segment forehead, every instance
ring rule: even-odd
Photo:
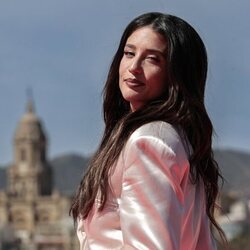
[[[163,51],[166,49],[167,45],[167,43],[164,37],[159,33],[153,30],[152,27],[148,26],[145,26],[134,31],[128,38],[126,44],[127,46],[130,45],[134,46],[136,48],[155,49],[161,50]]]

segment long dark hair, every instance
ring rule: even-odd
[[[205,108],[204,101],[204,96],[207,71],[207,56],[205,47],[200,37],[194,29],[185,21],[177,17],[160,13],[153,12],[144,14],[134,19],[127,27],[122,35],[118,49],[113,59],[104,89],[103,98],[104,98],[103,107],[105,125],[105,129],[102,140],[98,149],[91,161],[88,169],[81,182],[71,207],[70,212],[76,221],[80,214],[84,219],[88,215],[94,203],[97,193],[100,192],[101,203],[100,210],[104,208],[107,197],[107,189],[109,185],[109,178],[112,167],[117,160],[120,153],[129,137],[133,131],[142,125],[149,122],[158,120],[165,121],[175,126],[181,127],[192,147],[192,152],[189,159],[191,172],[190,177],[191,182],[194,184],[201,180],[204,182],[206,197],[206,212],[211,222],[218,230],[221,236],[225,239],[223,232],[215,220],[214,215],[214,211],[219,188],[218,186],[219,178],[222,178],[218,166],[213,157],[212,146],[212,141],[213,127]],[[168,78],[167,86],[168,90],[163,96],[146,104],[143,108],[139,109],[131,113],[129,103],[124,100],[119,89],[119,68],[120,62],[123,56],[125,44],[129,36],[136,30],[145,26],[150,26],[154,31],[159,33],[165,37],[167,45],[167,50],[166,54]]]

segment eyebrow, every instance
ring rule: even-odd
[[[162,51],[157,49],[146,49],[146,51],[153,53],[162,54],[160,55],[165,56],[166,50]],[[127,44],[124,46],[132,49],[136,49],[136,46],[132,44]]]

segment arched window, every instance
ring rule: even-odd
[[[26,150],[23,148],[21,148],[20,153],[20,161],[24,161],[22,162],[26,161]]]
[[[39,211],[38,210],[37,217],[38,218],[36,218],[38,222],[42,223],[46,223],[49,222],[50,218],[49,213],[47,210],[43,209]]]
[[[12,221],[16,224],[21,224],[25,223],[25,213],[24,215],[23,211],[17,210],[19,211],[15,211],[12,215]]]

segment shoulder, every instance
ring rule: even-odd
[[[182,137],[180,132],[175,127],[168,123],[163,121],[154,121],[156,122],[151,122],[144,125],[135,130],[129,138],[127,142],[121,155],[124,163],[127,166],[131,165],[133,162],[138,161],[143,158],[144,159],[157,159],[158,162],[166,162],[170,160],[170,159],[174,162],[179,165],[186,165],[189,159],[189,153],[185,146],[185,141]]]
[[[163,133],[170,132],[174,134],[176,134],[176,129],[170,124],[166,122],[162,121],[154,121],[145,124],[136,129],[132,135],[132,136],[137,137],[135,136],[146,135],[161,136],[162,134]]]
[[[134,131],[130,137],[128,141],[128,145],[135,144],[140,143],[138,142],[152,143],[156,143],[159,145],[170,147],[171,151],[179,151],[180,148],[184,150],[185,146],[184,147],[185,143],[184,137],[180,130],[179,130],[170,124],[166,122],[162,121],[155,121],[143,125]]]
[[[146,173],[149,177],[154,172],[153,176],[157,175],[157,180],[162,176],[167,176],[171,183],[175,182],[175,189],[179,189],[177,187],[183,178],[189,174],[189,159],[187,151],[186,152],[184,144],[181,134],[177,128],[166,122],[160,121],[156,121],[145,124],[134,131],[127,142],[122,153],[122,159],[124,171],[127,175],[131,176],[131,173],[140,172],[139,176],[144,176]]]

